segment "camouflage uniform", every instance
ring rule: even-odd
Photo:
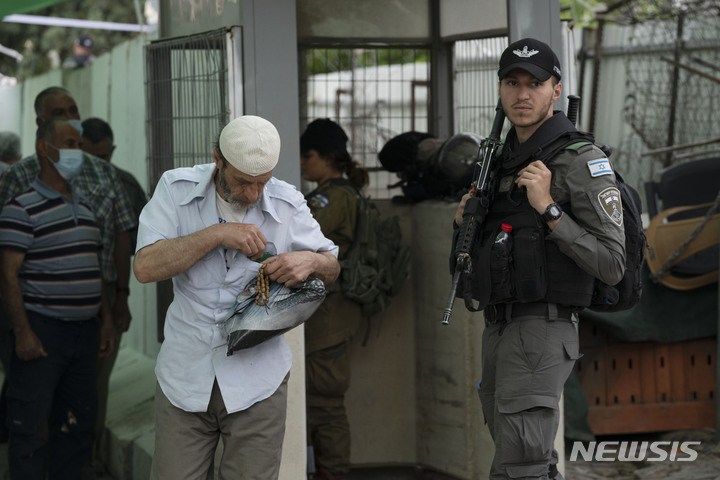
[[[344,396],[350,384],[349,339],[356,332],[360,319],[360,305],[344,297],[337,289],[337,284],[329,285],[329,294],[321,306],[305,324],[305,341],[308,419],[308,438],[314,449],[318,478],[342,478],[350,472],[350,431],[344,405]],[[339,246],[339,260],[343,259],[353,240],[357,214],[356,199],[352,191],[341,184],[348,184],[347,180],[337,178],[325,182],[307,196],[308,205],[314,217],[318,222],[324,235]]]

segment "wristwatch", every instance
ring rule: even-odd
[[[562,215],[562,210],[560,206],[556,203],[552,203],[547,206],[545,212],[540,216],[546,224],[547,223],[553,220],[558,220]]]

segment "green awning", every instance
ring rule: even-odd
[[[64,0],[2,0],[0,3],[0,18],[13,14],[28,14],[49,6],[66,1]]]

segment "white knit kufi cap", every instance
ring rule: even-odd
[[[221,132],[219,139],[219,144],[222,155],[230,164],[241,172],[253,176],[258,176],[269,172],[274,169],[278,161],[281,143],[277,130],[272,123],[258,116],[247,115],[236,118],[228,123]]]

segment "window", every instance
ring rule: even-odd
[[[430,66],[428,49],[384,47],[380,48],[317,48],[301,49],[300,56],[300,122],[301,130],[315,118],[329,118],[339,124],[349,136],[348,150],[353,158],[369,171],[370,184],[366,193],[375,198],[388,198],[401,193],[399,188],[388,189],[399,180],[396,175],[383,169],[377,158],[377,154],[388,140],[401,133],[412,130],[428,132]]]
[[[457,41],[454,46],[454,63],[455,129],[456,133],[475,133],[483,137],[487,136],[491,130],[498,99],[498,80],[497,73],[500,56],[509,43],[507,37],[496,37],[492,38]],[[505,129],[509,128],[506,121]]]

